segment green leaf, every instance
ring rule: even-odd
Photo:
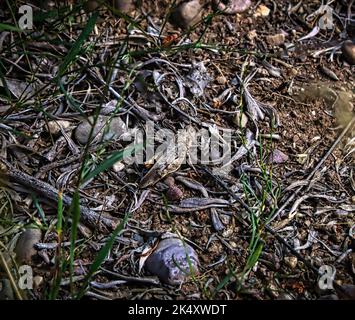
[[[66,71],[71,63],[76,60],[82,48],[82,46],[86,40],[88,38],[94,27],[99,14],[100,13],[96,12],[91,15],[91,16],[85,28],[70,50],[69,51],[67,55],[64,59],[63,62],[59,68],[59,76],[62,76]]]
[[[129,218],[130,214],[129,213],[125,215],[125,216],[121,222],[115,229],[106,243],[101,249],[97,255],[92,265],[91,266],[89,271],[84,280],[84,284],[81,289],[77,296],[77,299],[81,299],[84,294],[88,286],[89,282],[91,278],[94,274],[100,267],[106,258],[114,243],[115,239],[123,229]]]
[[[126,156],[127,156],[131,155],[134,151],[138,150],[142,147],[141,143],[140,145],[137,145],[115,152],[109,157],[105,160],[92,171],[90,172],[83,178],[82,183],[84,183],[111,167],[117,162],[121,160]]]
[[[0,23],[0,31],[10,31],[21,32],[23,31],[19,28],[15,26],[6,24]]]
[[[77,235],[78,226],[80,218],[80,199],[79,190],[76,190],[73,196],[72,203],[71,202],[72,222],[71,230],[70,245],[70,257],[69,261],[70,265],[69,264],[70,270],[70,276],[71,290],[73,293],[73,288],[72,283],[74,268],[74,254]]]
[[[245,270],[249,270],[252,269],[258,260],[263,248],[263,242],[259,242],[258,246],[257,247],[253,252],[251,256],[249,256],[247,263],[246,262]]]

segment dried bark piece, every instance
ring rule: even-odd
[[[285,41],[285,34],[281,33],[277,33],[279,34],[270,35],[266,36],[266,40],[269,45],[276,46],[282,45]]]
[[[160,241],[157,247],[154,251],[148,258],[145,263],[146,269],[151,273],[159,277],[161,282],[172,285],[180,285],[186,278],[189,275],[198,273],[198,268],[199,262],[198,257],[194,249],[189,245],[177,238],[168,238]]]
[[[187,126],[178,137],[177,143],[172,145],[170,149],[169,148],[160,154],[156,155],[152,160],[156,160],[155,164],[151,168],[141,180],[139,186],[141,188],[145,188],[149,186],[154,184],[168,175],[178,170],[183,162],[184,162],[188,153],[194,138],[196,134],[195,129],[191,126]]]

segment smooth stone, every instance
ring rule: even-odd
[[[192,26],[198,22],[202,17],[202,7],[199,0],[193,0],[191,1],[185,2],[181,4],[174,9],[172,13],[172,23],[184,29],[186,29]]]
[[[70,127],[71,123],[71,122],[64,120],[54,120],[48,122],[48,127],[49,131],[52,135],[56,135],[60,133],[61,131],[60,127],[61,128],[65,129],[64,130]]]
[[[247,10],[251,5],[251,1],[249,0],[230,0],[225,3],[225,1],[219,0],[214,0],[214,4],[217,8],[218,9],[224,13],[228,14],[232,14],[241,13]]]
[[[254,17],[265,17],[269,16],[271,10],[269,8],[262,4],[260,4],[257,8],[254,14]]]
[[[198,266],[199,262],[198,257],[194,249],[186,243],[184,244],[179,238],[168,238],[160,241],[157,247],[154,251],[148,258],[145,263],[146,270],[160,278],[161,282],[172,285],[180,285],[185,280],[187,276],[191,274],[190,267],[187,257],[188,255],[191,265],[193,274],[198,274]]]
[[[97,120],[96,124],[93,131],[92,137],[94,138],[94,142],[106,141],[110,140],[119,139],[127,130],[126,126],[122,119],[118,117],[111,119],[110,124],[106,126],[106,125],[110,118],[109,116],[104,116],[100,115]],[[91,122],[92,124],[95,117],[91,116],[81,122],[75,131],[75,139],[81,144],[85,145],[88,141],[90,133],[92,127]]]
[[[17,242],[15,250],[16,255],[16,259],[19,264],[19,265],[26,264],[31,265],[32,263],[33,258],[37,255],[37,251],[34,247],[34,245],[40,242],[42,237],[42,233],[40,229],[30,228],[22,232]]]
[[[350,40],[345,40],[341,48],[344,59],[350,64],[353,65],[355,64],[355,43]]]

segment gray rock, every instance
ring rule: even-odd
[[[110,119],[111,117],[107,116],[100,115],[97,120],[96,124],[93,131],[93,142],[107,141],[110,140],[119,139],[127,130],[126,126],[122,119],[118,117]],[[88,141],[94,119],[93,115],[81,122],[75,131],[75,137],[76,141],[83,145],[87,143]]]
[[[348,63],[352,65],[354,65],[355,63],[355,44],[353,41],[349,40],[345,41],[344,42],[341,48],[343,56]]]
[[[19,265],[26,264],[31,265],[32,263],[32,259],[37,255],[37,251],[34,247],[35,244],[40,242],[42,237],[42,233],[40,229],[37,229],[32,228],[25,230],[20,236],[17,242],[15,250],[16,255],[16,259],[19,264]]]
[[[198,263],[199,265],[198,257],[194,249],[189,245],[185,243],[185,245],[179,238],[169,238],[161,240],[155,251],[148,257],[145,263],[145,266],[148,271],[157,276],[164,283],[172,285],[180,285],[186,278],[189,275],[198,273]],[[191,273],[190,266],[191,265],[192,272]]]
[[[181,4],[174,9],[172,13],[172,23],[184,29],[186,29],[192,26],[198,22],[202,17],[202,7],[199,0],[193,0],[191,1],[185,2]]]

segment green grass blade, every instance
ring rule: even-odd
[[[247,271],[253,268],[256,263],[258,260],[263,249],[263,242],[259,242],[256,248],[253,252],[249,257],[246,264],[245,269]]]
[[[228,273],[225,277],[218,285],[215,289],[213,293],[213,297],[227,284],[234,275],[235,274],[233,270],[231,268]]]
[[[46,224],[45,214],[39,202],[37,197],[34,194],[32,197],[34,204],[37,209],[41,219],[42,219],[43,224],[47,227],[48,227],[47,222]]]
[[[57,222],[56,229],[58,240],[58,246],[56,250],[55,265],[56,263],[56,273],[54,277],[52,287],[51,285],[49,296],[49,300],[55,300],[58,295],[60,284],[62,277],[63,270],[63,266],[61,266],[62,254],[61,245],[62,239],[62,235],[63,229],[62,231],[63,211],[63,196],[62,191],[59,191],[58,197],[57,212]]]
[[[62,191],[59,191],[58,197],[57,214],[57,224],[56,229],[58,236],[61,236],[62,232],[62,228],[63,214],[63,196]]]
[[[10,31],[21,32],[23,31],[19,28],[15,26],[6,24],[0,23],[0,32],[3,31]]]
[[[63,61],[63,62],[59,68],[59,76],[63,75],[66,71],[71,63],[76,60],[82,48],[82,46],[86,40],[88,38],[94,27],[99,14],[100,13],[96,12],[91,15],[91,16],[86,26],[81,34],[67,54]]]
[[[104,261],[112,247],[114,243],[115,239],[123,229],[129,218],[130,214],[129,213],[125,215],[125,216],[121,222],[115,229],[106,243],[101,249],[97,255],[92,265],[91,266],[89,271],[84,280],[84,284],[81,289],[77,296],[77,299],[80,299],[84,295],[87,288],[90,280],[91,278],[94,274],[100,267]]]
[[[70,276],[71,292],[73,292],[73,284],[72,279],[73,281],[74,263],[74,254],[77,236],[78,224],[79,224],[80,216],[80,199],[79,190],[76,190],[73,196],[71,207],[72,217],[71,235],[70,240],[70,257],[69,262],[70,272]]]
[[[92,171],[90,172],[83,178],[82,183],[84,183],[111,167],[117,162],[121,160],[126,156],[127,156],[131,155],[134,151],[138,150],[143,146],[141,145],[134,145],[136,146],[129,147],[123,150],[122,150],[115,152]]]

